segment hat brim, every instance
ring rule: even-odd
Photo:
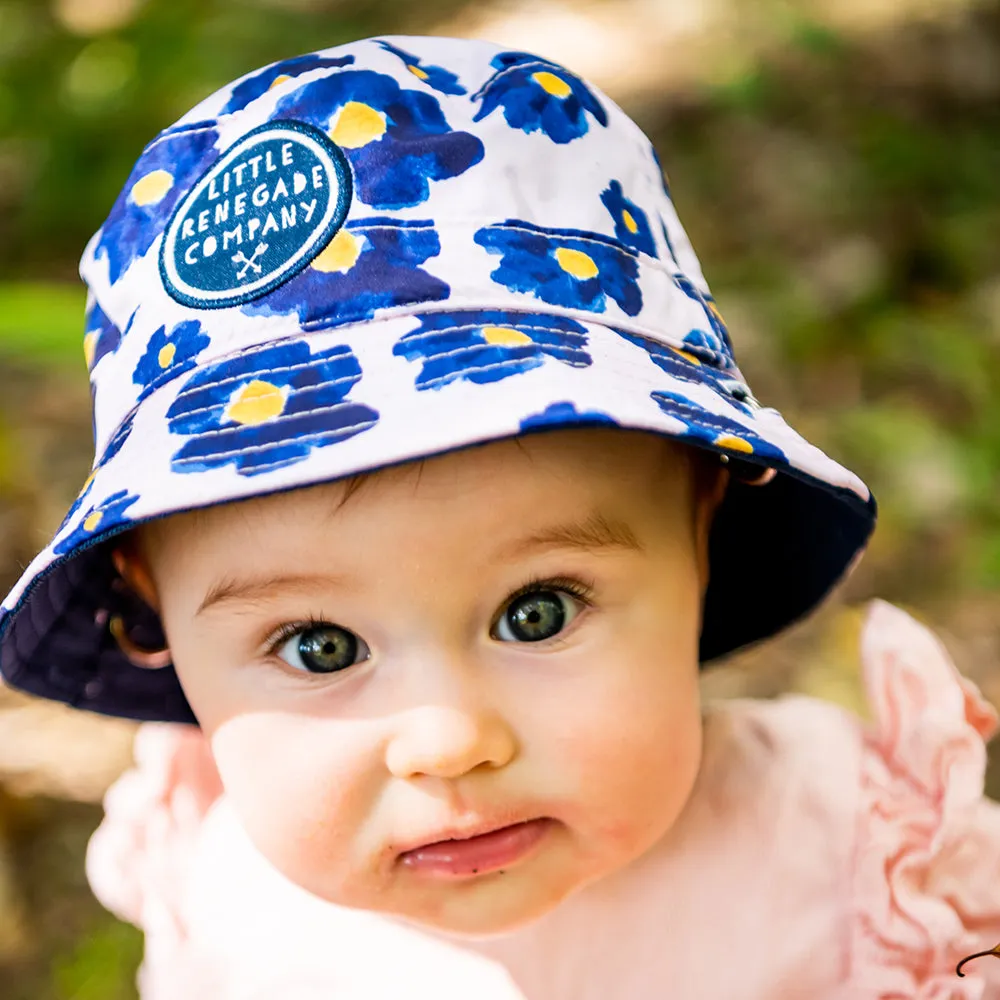
[[[110,538],[145,521],[168,514],[311,485],[513,436],[575,426],[610,426],[656,433],[778,472],[763,488],[733,482],[715,518],[710,545],[710,580],[705,601],[700,653],[703,663],[775,633],[811,610],[843,576],[866,544],[875,523],[876,503],[861,480],[798,436],[773,409],[761,408],[747,394],[738,371],[724,368],[713,352],[673,348],[647,336],[554,314],[468,310],[395,317],[248,346],[154,384],[112,438],[85,491],[53,540],[24,573],[0,621],[0,673],[15,688],[96,712],[139,720],[197,723],[171,665],[155,670],[133,666],[108,631],[109,615],[125,614],[135,643],[154,648],[163,638],[156,615],[128,595],[111,564]]]

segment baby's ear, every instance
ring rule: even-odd
[[[693,525],[699,578],[703,594],[707,587],[710,573],[709,560],[709,538],[715,514],[725,495],[730,482],[730,471],[715,454],[704,450],[692,449],[690,455],[693,501]]]
[[[159,611],[158,595],[138,538],[134,531],[130,531],[120,538],[112,551],[112,561],[117,571],[129,588],[154,610]]]
[[[690,453],[693,493],[697,528],[701,529],[701,518],[707,518],[706,531],[710,528],[713,517],[727,490],[730,480],[730,469],[721,462],[719,456],[712,452],[691,448]]]

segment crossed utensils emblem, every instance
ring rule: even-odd
[[[230,258],[235,266],[243,265],[236,273],[237,280],[243,280],[251,268],[258,275],[262,274],[262,269],[261,265],[257,263],[257,259],[263,255],[267,250],[269,245],[260,241],[256,247],[251,258],[246,257],[242,249]]]

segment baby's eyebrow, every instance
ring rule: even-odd
[[[608,548],[620,548],[642,551],[642,545],[628,524],[595,511],[584,520],[544,527],[505,546],[500,555],[506,559],[528,550],[542,548],[566,548],[590,551]],[[249,579],[224,578],[212,585],[196,611],[196,616],[209,609],[227,603],[250,603],[268,598],[277,590],[313,591],[318,587],[345,586],[345,578],[324,574],[276,574],[271,576]]]
[[[541,548],[567,548],[591,551],[606,548],[620,548],[642,551],[642,545],[628,524],[623,521],[607,517],[595,511],[582,521],[553,525],[516,540],[503,550],[503,556],[511,556],[528,549]]]
[[[285,590],[314,591],[317,587],[344,586],[344,578],[325,574],[275,574],[270,576],[247,579],[224,578],[212,585],[195,613],[196,616],[209,609],[225,603],[250,603],[268,598],[277,590]]]

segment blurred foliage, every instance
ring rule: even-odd
[[[348,3],[268,3],[251,0],[91,0],[4,0],[0,5],[0,227],[0,274],[70,277],[85,242],[103,219],[141,149],[156,133],[218,87],[256,67],[294,53],[337,44],[374,33],[423,29],[460,3],[425,0],[417,9],[383,0],[352,0]],[[96,31],[107,24],[115,30]]]
[[[773,5],[791,24],[786,45],[724,74],[707,65],[703,82],[623,103],[656,142],[669,173],[679,211],[731,327],[743,369],[761,401],[780,408],[793,427],[865,477],[880,501],[881,519],[870,553],[845,589],[850,601],[874,595],[918,607],[949,636],[960,663],[997,702],[1000,691],[1000,239],[1000,2],[957,5],[949,18],[901,23],[881,34],[840,35],[803,14],[804,3]],[[87,393],[81,347],[83,291],[73,280],[81,249],[105,216],[142,147],[152,136],[216,87],[271,60],[377,33],[428,32],[470,4],[456,0],[427,0],[419,5],[371,0],[0,0],[0,587],[8,585],[58,521],[89,467]],[[140,939],[101,912],[82,884],[21,862],[31,928],[45,940],[18,968],[19,1000],[110,1000],[132,996]],[[713,682],[723,692],[768,694],[791,687],[856,705],[855,655],[858,615],[830,613],[816,625],[745,659],[753,673],[724,667]],[[72,841],[71,862],[82,871],[82,847],[97,811],[51,820]],[[63,894],[83,908],[70,917],[52,917],[50,896]]]
[[[1000,586],[1000,231],[1000,8],[993,3],[948,26],[907,25],[890,35],[847,43],[814,26],[780,54],[743,77],[677,106],[667,102],[642,120],[662,147],[682,215],[734,332],[738,355],[760,399],[778,406],[795,427],[864,476],[880,500],[881,524],[855,592],[921,601]]]
[[[135,974],[142,955],[142,934],[130,925],[124,924],[102,909],[90,893],[85,878],[83,858],[86,842],[101,816],[97,805],[68,802],[46,797],[22,798],[5,794],[0,785],[0,834],[10,853],[12,869],[22,887],[28,947],[0,962],[0,996],[5,1000],[129,1000],[136,996]]]
[[[142,957],[142,935],[132,926],[104,917],[98,925],[87,929],[70,952],[56,957],[52,967],[53,1000],[128,1000],[135,995],[134,972]]]
[[[85,294],[82,286],[36,282],[0,283],[0,346],[7,356],[18,355],[35,361],[60,365],[69,362],[79,364],[82,358],[80,351],[80,324],[85,302]]]

